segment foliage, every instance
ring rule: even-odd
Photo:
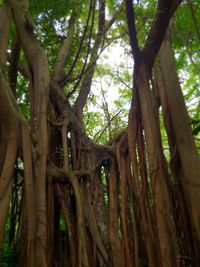
[[[148,140],[144,127],[145,121],[139,101],[135,103],[137,110],[132,113],[132,97],[138,94],[135,84],[137,73],[133,73],[134,66],[124,5],[123,1],[108,0],[103,9],[104,1],[76,1],[30,0],[30,9],[34,29],[33,40],[40,40],[38,45],[47,57],[50,77],[48,83],[49,91],[59,87],[60,95],[50,94],[45,112],[34,107],[44,99],[44,95],[35,103],[37,97],[35,93],[44,79],[36,80],[42,74],[34,70],[35,65],[44,67],[41,62],[33,62],[27,55],[23,42],[19,42],[16,22],[11,20],[8,48],[8,60],[5,70],[7,81],[10,85],[17,107],[17,113],[21,123],[28,126],[29,149],[24,149],[25,145],[23,127],[17,137],[20,141],[12,175],[14,179],[10,203],[10,211],[5,228],[4,255],[0,267],[19,267],[15,244],[17,240],[16,233],[22,227],[21,233],[28,231],[28,220],[27,211],[31,212],[28,208],[26,190],[30,190],[32,182],[38,189],[42,188],[42,175],[37,168],[41,162],[37,157],[43,156],[43,144],[41,140],[45,136],[48,144],[47,155],[44,160],[47,171],[43,185],[45,194],[40,199],[44,200],[49,218],[48,235],[60,245],[54,256],[61,261],[69,256],[71,265],[76,258],[73,250],[78,247],[80,259],[90,248],[97,263],[101,266],[105,248],[109,246],[104,239],[108,214],[114,217],[116,225],[111,230],[119,242],[125,242],[125,229],[131,240],[130,246],[134,246],[145,247],[144,252],[139,252],[141,266],[147,265],[146,233],[145,224],[147,220],[153,225],[156,218],[154,191],[156,185],[153,172],[148,169],[152,168],[147,150]],[[184,1],[171,20],[171,40],[183,95],[187,106],[193,132],[197,146],[200,152],[200,87],[200,69],[199,46],[200,36],[197,22],[200,17],[200,1]],[[180,253],[185,253],[182,239],[187,230],[180,231],[182,218],[178,212],[179,208],[185,209],[178,201],[179,180],[174,177],[174,170],[180,175],[181,171],[176,169],[181,165],[176,144],[172,155],[160,100],[155,98],[154,105],[150,113],[155,108],[157,126],[161,139],[159,144],[160,154],[154,157],[160,160],[169,176],[164,176],[164,190],[168,190],[173,211],[168,219],[172,221],[178,217],[176,234],[174,238],[180,247]],[[135,21],[139,46],[142,51],[156,13],[157,1],[132,1],[134,3]],[[63,62],[63,70],[58,79],[54,76],[59,53],[68,37],[73,19],[73,37]],[[17,55],[16,72],[9,71],[13,65],[12,59],[16,42],[21,45]],[[40,225],[39,215],[41,212],[37,203],[37,191],[34,187],[33,207]],[[27,171],[24,166],[27,159],[24,155],[29,155],[32,160],[28,170],[32,173],[25,178]],[[87,94],[82,114],[77,104],[80,96],[84,99]],[[46,135],[37,132],[37,111],[42,130],[47,130]],[[137,133],[130,141],[127,137],[134,128]],[[152,96],[155,94],[152,80],[148,81]],[[130,118],[133,115],[137,123],[130,128]],[[12,77],[13,72],[17,79],[13,90]],[[139,232],[139,241],[134,239],[136,228]],[[45,125],[40,120],[44,113],[46,117]],[[5,155],[0,152],[0,164]],[[32,179],[30,184],[26,183],[27,177]],[[141,224],[135,221],[135,216],[141,220]],[[114,21],[110,28],[106,28],[112,21],[114,16]],[[135,149],[133,154],[129,153],[129,149]],[[22,234],[23,243],[28,242]],[[152,235],[155,240],[154,230],[152,225]],[[28,74],[28,79],[24,73],[23,67]],[[171,137],[175,143],[174,132]],[[0,138],[3,131],[0,126]],[[109,240],[111,246],[116,243]],[[112,214],[114,208],[117,215]],[[8,236],[13,230],[12,237]],[[137,187],[141,192],[136,192]],[[128,245],[123,243],[124,248]]]

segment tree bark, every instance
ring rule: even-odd
[[[4,2],[0,7],[0,62],[4,64],[5,67],[7,60],[7,55],[8,37],[10,24],[11,10],[10,6],[9,4]]]
[[[46,167],[48,148],[47,119],[47,108],[49,85],[49,75],[47,58],[44,54],[34,33],[32,24],[28,10],[28,3],[24,1],[18,3],[15,1],[10,1],[15,22],[20,40],[32,72],[33,96],[33,107],[31,115],[31,119],[34,123],[32,130],[35,144],[34,163],[35,185],[35,191],[37,195],[36,199],[36,240],[35,261],[38,267],[47,267],[47,240],[46,195]]]
[[[152,93],[148,81],[148,75],[144,65],[142,65],[138,71],[135,80],[135,89],[138,90],[139,97],[141,109],[142,121],[144,128],[147,153],[148,157],[149,175],[151,179],[153,186],[154,207],[155,211],[158,235],[160,250],[160,265],[164,267],[175,266],[175,256],[173,251],[171,237],[174,234],[172,228],[171,220],[171,216],[170,199],[167,184],[168,175],[162,150],[161,140],[159,128],[159,123],[156,117],[155,104],[154,106]]]
[[[4,76],[4,73],[0,65],[0,121],[1,129],[0,127],[1,137],[1,143],[4,143],[4,150],[2,151],[0,156],[2,163],[0,179],[0,208],[1,212],[0,219],[0,257],[2,256],[4,229],[9,208],[9,203],[11,194],[12,184],[12,176],[17,155],[19,145],[20,131],[19,127],[20,119],[15,115],[19,112],[15,104],[14,100],[14,96],[12,96],[12,92]]]
[[[165,84],[165,91],[167,98],[168,105],[171,116],[172,124],[177,146],[181,166],[180,167],[184,176],[181,179],[181,183],[183,187],[185,197],[188,204],[188,208],[192,224],[193,232],[193,237],[196,241],[196,251],[199,251],[200,245],[200,211],[198,203],[200,202],[199,187],[200,189],[200,159],[196,147],[190,124],[190,121],[182,92],[179,81],[176,69],[174,55],[171,47],[169,34],[167,35],[163,42],[159,55],[161,66]]]

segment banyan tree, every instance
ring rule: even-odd
[[[166,0],[150,1],[124,1],[96,0],[64,1],[8,0],[1,1],[0,12],[0,266],[43,267],[96,267],[100,266],[131,267],[147,266],[152,267],[163,267],[200,266],[200,160],[195,141],[191,118],[188,112],[181,86],[177,63],[175,41],[179,40],[179,47],[188,23],[194,28],[187,34],[186,42],[182,44],[182,50],[188,50],[187,60],[199,71],[197,57],[192,54],[190,45],[199,45],[200,37],[198,24],[200,6],[197,1]],[[102,54],[115,40],[123,40],[134,70],[128,82],[133,85],[129,88],[131,101],[127,124],[122,127],[116,126],[123,116],[117,113],[113,118],[109,113],[109,103],[104,95],[104,106],[107,125],[101,125],[101,136],[107,132],[107,138],[100,142],[87,132],[87,123],[92,122],[98,124],[93,116],[88,116],[88,109],[93,81],[98,75],[97,69]],[[178,36],[177,19],[184,21]],[[115,124],[115,133],[112,132],[111,124]],[[183,8],[185,13],[176,14]]]

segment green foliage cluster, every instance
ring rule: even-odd
[[[113,137],[122,129],[127,126],[128,115],[128,111],[131,99],[132,75],[132,67],[128,68],[125,63],[130,55],[130,51],[126,23],[125,14],[124,11],[107,34],[104,44],[109,47],[102,54],[98,60],[91,94],[88,102],[88,106],[85,110],[85,126],[90,136],[95,138],[98,142],[103,143],[108,142],[108,128],[102,134],[100,129],[104,129],[106,122],[106,111],[112,119],[120,110],[120,113],[112,120],[110,129]],[[199,136],[200,105],[199,102],[200,90],[199,86],[200,82],[200,60],[198,46],[200,39],[199,30],[197,23],[200,16],[200,4],[198,0],[192,1],[187,0],[183,2],[173,19],[172,44],[175,52],[177,67],[184,95],[191,118],[194,136]],[[36,33],[40,41],[48,56],[50,69],[53,69],[59,50],[68,32],[68,25],[69,19],[73,11],[77,19],[73,39],[73,43],[66,62],[66,73],[74,61],[76,52],[77,52],[87,19],[89,3],[85,0],[77,2],[72,0],[66,2],[65,0],[53,1],[41,0],[43,1],[30,0],[30,9],[34,24]],[[156,1],[135,1],[136,26],[138,33],[139,44],[142,49],[145,38],[155,14]],[[18,102],[27,119],[29,117],[27,105],[28,102],[27,85],[21,74],[18,80],[17,94]],[[87,32],[79,58],[71,76],[72,83],[68,82],[65,88],[67,94],[73,87],[74,79],[80,72],[87,53],[89,33]],[[108,0],[107,5],[106,14],[107,20],[111,18],[118,8],[122,1],[118,1]],[[117,52],[113,47],[118,47],[122,51],[121,56],[125,62],[116,62],[114,64],[109,56],[114,57]],[[116,100],[109,99],[112,94],[108,91],[114,91],[113,94],[118,96]],[[15,41],[15,30],[13,27],[12,32],[12,40]],[[23,54],[19,56],[24,63],[25,58]],[[105,98],[108,106],[107,112],[105,109]],[[94,34],[98,26],[94,23]],[[93,34],[91,37],[91,43],[93,40]],[[102,82],[98,79],[102,76]],[[99,83],[103,83],[103,87],[101,91],[102,85]]]
[[[18,263],[18,257],[16,251],[17,250],[12,248],[14,247],[10,244],[9,240],[10,224],[10,216],[9,216],[6,224],[5,231],[4,236],[5,234],[5,238],[3,252],[3,258],[2,258],[0,263],[0,267],[20,267],[20,265]]]
[[[198,119],[200,114],[199,113],[199,100],[200,90],[199,86],[200,82],[200,61],[198,45],[200,41],[199,29],[198,29],[200,14],[200,6],[199,1],[192,1],[188,0],[185,4],[181,5],[181,6],[177,11],[172,32],[173,36],[173,40],[172,44],[175,51],[177,66],[177,70],[179,71],[179,75],[182,85],[183,93],[188,106],[189,111],[193,119]]]

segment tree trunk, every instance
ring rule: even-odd
[[[141,109],[142,123],[144,128],[146,145],[148,158],[149,174],[151,179],[153,194],[154,207],[156,219],[156,224],[160,249],[160,266],[175,266],[175,248],[172,247],[173,242],[172,242],[171,238],[174,234],[171,220],[171,215],[170,198],[167,183],[167,179],[169,178],[165,164],[164,156],[162,150],[161,139],[160,135],[159,124],[156,114],[155,105],[153,101],[153,97],[152,92],[149,85],[149,78],[145,67],[142,63],[139,69],[140,70],[136,70],[135,81],[135,88],[138,92]]]
[[[0,219],[0,258],[2,255],[3,243],[4,233],[4,229],[9,208],[9,203],[11,195],[12,185],[13,184],[12,179],[13,172],[18,150],[19,144],[20,133],[19,124],[20,119],[16,115],[17,113],[19,117],[19,112],[14,102],[13,101],[14,97],[4,76],[2,68],[0,66],[0,122],[1,126],[0,131],[0,137],[1,137],[0,141],[4,144],[4,148],[1,152],[0,158],[1,158],[2,165],[0,169],[1,174],[0,177],[0,208],[1,212]]]
[[[177,147],[178,153],[180,160],[180,164],[179,168],[181,169],[183,175],[181,178],[180,182],[183,188],[184,194],[186,200],[187,206],[192,224],[193,234],[192,234],[195,241],[196,250],[197,256],[200,248],[200,211],[198,203],[200,202],[199,187],[200,189],[200,159],[196,147],[190,124],[190,121],[180,85],[176,69],[174,55],[171,47],[169,34],[167,35],[163,42],[159,55],[161,65],[161,69],[165,85],[165,91],[170,114],[171,116],[173,130]]]
[[[16,1],[12,0],[5,7],[5,15],[0,8],[0,30],[4,32],[0,39],[0,62],[0,107],[0,244],[0,258],[2,253],[5,225],[8,215],[11,194],[13,171],[18,180],[13,190],[19,190],[18,202],[22,203],[22,211],[18,208],[19,213],[16,225],[21,227],[19,232],[21,260],[21,267],[103,267],[107,266],[118,267],[144,266],[155,267],[176,267],[185,265],[178,262],[178,258],[195,256],[195,267],[199,264],[199,248],[200,232],[199,225],[200,213],[198,208],[199,176],[199,160],[189,124],[189,120],[177,76],[173,57],[168,38],[164,41],[160,54],[161,67],[157,77],[158,95],[155,95],[154,86],[150,83],[152,68],[157,54],[166,31],[173,7],[182,1],[173,1],[159,0],[155,17],[143,48],[139,49],[135,23],[133,1],[126,0],[126,12],[134,64],[132,102],[129,115],[128,128],[104,145],[96,144],[87,134],[83,125],[83,111],[87,101],[96,67],[96,62],[102,45],[107,42],[106,33],[110,26],[115,22],[117,11],[108,23],[106,5],[106,0],[91,1],[84,33],[77,54],[71,58],[70,48],[74,48],[73,36],[80,25],[73,11],[69,21],[68,34],[60,50],[55,67],[50,78],[48,60],[36,37],[29,13],[27,0]],[[7,63],[7,56],[10,8],[21,49],[27,60],[29,71],[17,62],[16,67],[11,61],[10,78],[13,73],[16,84],[19,70],[24,74],[28,84],[28,106],[30,117],[26,121],[20,110],[11,87],[6,78],[8,72],[1,67]],[[171,156],[171,176],[164,154],[159,116],[159,107],[156,96],[161,103]],[[66,95],[64,86],[71,76],[76,74],[74,88]],[[67,55],[74,61],[68,74],[64,75]],[[80,83],[79,94],[70,98]],[[16,165],[16,160],[22,161],[20,171]],[[84,63],[78,61],[81,54],[85,56]],[[20,60],[20,53],[18,49],[16,61]],[[94,35],[94,31],[98,23],[98,31]],[[99,2],[99,10],[95,7]],[[85,36],[92,40],[86,41]],[[192,237],[189,236],[192,228]],[[190,218],[185,218],[188,213]]]

